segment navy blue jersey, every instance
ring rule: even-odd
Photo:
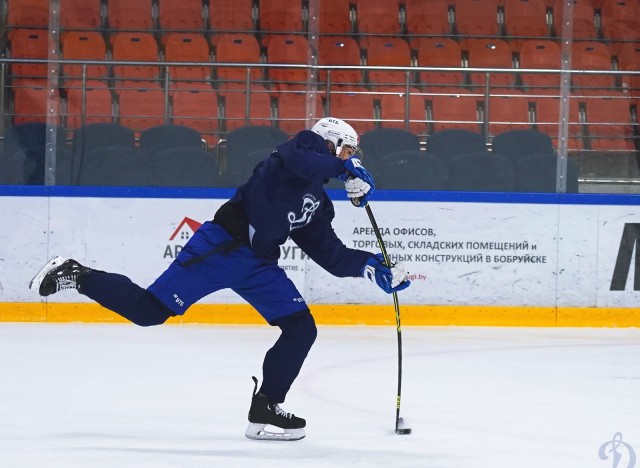
[[[359,276],[365,263],[373,254],[369,252],[347,248],[336,235],[331,225],[335,213],[332,203],[324,190],[325,179],[334,178],[344,172],[343,161],[329,152],[326,142],[318,134],[305,130],[277,148],[271,155],[256,166],[248,182],[239,187],[231,202],[242,202],[249,221],[251,247],[260,255],[271,258],[279,258],[280,248],[289,237],[313,260],[333,275],[341,277]]]

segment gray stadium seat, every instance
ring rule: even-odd
[[[510,192],[515,191],[516,186],[514,165],[512,161],[495,153],[483,152],[461,154],[448,162],[448,190],[457,191],[502,192]]]
[[[142,155],[145,161],[145,168],[150,174],[149,184],[153,186],[166,187],[215,187],[220,186],[217,159],[212,153],[196,148],[172,148],[152,154]]]
[[[95,186],[148,186],[151,179],[149,170],[145,165],[145,161],[136,150],[122,147],[102,147],[90,151],[84,154],[83,163],[78,180],[78,185]]]
[[[107,147],[111,148],[116,147],[133,150],[135,143],[134,132],[129,128],[113,123],[96,123],[82,126],[76,130],[73,137],[72,158],[72,181],[74,184],[79,181],[80,174],[84,167],[84,156],[88,153],[94,150]]]
[[[444,163],[438,158],[423,151],[403,151],[389,154],[380,161],[381,173],[375,181],[377,189],[414,190],[445,190],[447,186],[447,172]]]
[[[245,126],[236,129],[228,133],[225,139],[227,156],[230,159],[240,158],[244,155],[260,149],[268,149],[273,150],[278,145],[288,140],[287,135],[281,130],[275,127],[263,126]]]
[[[508,158],[517,159],[528,155],[545,153],[550,154],[554,154],[555,152],[551,138],[547,135],[536,130],[526,129],[512,130],[501,133],[494,137],[492,143],[492,150]]]
[[[486,151],[486,145],[485,138],[478,133],[462,129],[446,129],[434,133],[428,137],[426,144],[426,150],[429,154],[433,154],[443,159],[448,160],[463,154],[474,153]]]
[[[244,126],[229,132],[222,146],[226,149],[222,183],[228,187],[235,186],[246,181],[256,163],[260,160],[265,158],[279,145],[287,141],[288,137],[283,131],[275,127],[261,126]]]
[[[381,161],[390,154],[401,151],[420,151],[420,141],[418,136],[406,130],[391,128],[382,128],[369,131],[361,135],[359,145],[363,152],[363,158],[362,162],[365,167],[372,175],[374,179],[380,176],[382,168]]]
[[[28,148],[15,152],[8,157],[9,171],[9,180],[11,184],[28,185],[44,185],[45,179],[45,162],[46,146],[37,146]],[[63,147],[59,147],[56,151],[56,172],[55,181],[56,185],[70,185],[71,179],[71,152]]]
[[[141,132],[140,136],[139,147],[141,151],[153,154],[166,150],[176,148],[188,148],[203,149],[202,135],[195,129],[179,125],[167,124],[159,126],[152,127]]]
[[[240,185],[247,181],[251,175],[255,167],[259,162],[268,157],[275,147],[256,150],[243,155],[242,157],[228,158],[227,161],[227,165],[221,176],[220,182],[222,187],[235,187]]]
[[[4,139],[4,151],[7,156],[11,156],[15,152],[34,147],[44,147],[47,142],[47,137],[46,133],[47,127],[47,123],[35,122],[32,122],[8,127],[5,132]],[[63,128],[58,126],[54,126],[56,133],[56,141],[58,146],[63,146],[65,142],[65,132]]]
[[[8,163],[4,153],[0,151],[0,185],[11,184],[10,177]]]
[[[530,192],[537,193],[541,192],[556,193],[557,166],[558,160],[554,154],[544,153],[540,154],[531,154],[520,158],[515,161],[516,190],[520,192]],[[566,193],[578,193],[578,169],[576,163],[572,160],[568,160],[566,186]]]

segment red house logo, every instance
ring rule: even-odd
[[[163,258],[168,258],[173,259],[177,257],[184,245],[193,235],[199,228],[203,224],[188,217],[185,217],[179,224],[169,239],[170,244],[167,245],[164,252]]]
[[[170,241],[174,241],[179,235],[180,240],[188,240],[199,228],[203,224],[199,222],[187,217],[186,216],[178,226],[169,239]]]

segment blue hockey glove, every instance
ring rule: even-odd
[[[368,259],[362,271],[362,276],[375,283],[388,294],[406,289],[410,285],[410,281],[406,279],[407,276],[403,266],[401,263],[392,264],[390,268],[385,265],[382,254],[376,254],[376,256]]]
[[[365,207],[375,191],[375,185],[372,177],[365,168],[361,165],[361,161],[355,157],[347,159],[344,163],[345,173],[339,175],[337,178],[345,183],[345,187],[348,196],[354,206]]]
[[[366,169],[362,165],[360,159],[352,157],[344,161],[343,165],[345,172],[341,174],[337,177],[339,181],[345,182],[349,178],[357,178],[361,179],[366,182],[374,188],[374,182],[372,177]]]

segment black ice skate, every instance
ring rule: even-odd
[[[38,290],[41,296],[48,296],[62,290],[69,289],[77,289],[77,283],[78,277],[91,271],[91,269],[83,266],[73,259],[67,259],[57,256],[47,262],[44,266],[35,276],[29,284],[29,288],[33,290]]]
[[[306,435],[304,429],[306,422],[305,420],[285,411],[280,408],[278,404],[262,394],[257,392],[257,385],[258,381],[256,377],[251,377],[254,381],[254,388],[251,405],[248,417],[250,423],[245,432],[245,437],[256,440],[264,440],[293,441],[303,439]],[[280,431],[275,432],[265,429],[267,425],[280,429]]]

